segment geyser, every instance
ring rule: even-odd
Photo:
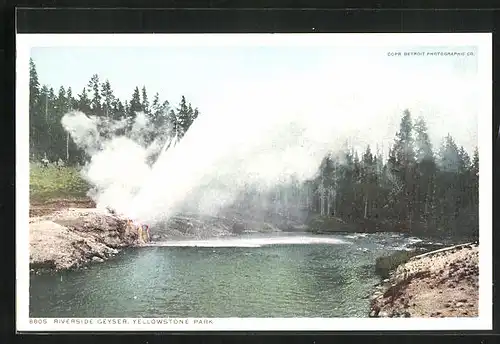
[[[477,92],[475,75],[454,74],[448,70],[428,70],[424,68],[401,69],[373,60],[371,64],[361,64],[353,71],[345,68],[347,62],[339,59],[310,73],[292,74],[285,78],[271,78],[259,82],[244,80],[232,82],[225,88],[205,90],[209,95],[199,104],[200,114],[182,139],[168,149],[163,149],[173,137],[169,137],[160,142],[144,142],[145,133],[152,130],[150,120],[143,114],[138,114],[128,133],[103,137],[97,130],[98,126],[109,126],[111,132],[124,124],[120,122],[107,121],[78,112],[72,112],[64,116],[62,122],[77,144],[91,156],[90,163],[83,169],[84,177],[96,187],[96,193],[92,195],[99,206],[110,206],[132,218],[151,223],[164,221],[181,208],[189,207],[201,213],[215,213],[235,200],[242,191],[250,187],[264,192],[272,187],[292,181],[301,182],[314,176],[321,161],[328,152],[334,154],[347,143],[356,150],[364,150],[369,143],[374,150],[376,146],[387,148],[392,144],[403,110],[409,108],[414,118],[421,116],[429,123],[431,137],[436,147],[448,131],[472,153],[472,146],[468,146],[477,114],[475,107]],[[150,157],[159,154],[155,163],[150,166]],[[460,125],[455,119],[462,115]]]

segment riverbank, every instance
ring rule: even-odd
[[[442,242],[444,241],[449,243],[456,242],[472,242],[478,239],[478,232],[464,233],[458,233],[447,231],[441,228],[437,228],[434,226],[419,222],[410,223],[383,219],[361,219],[349,221],[333,216],[322,216],[314,213],[306,218],[305,223],[309,231],[316,234],[360,233],[371,233],[390,232],[436,240]]]
[[[112,214],[107,211],[94,208],[74,208],[66,206],[75,204],[92,206],[91,202],[85,202],[85,200],[66,200],[62,199],[48,203],[32,204],[30,211],[29,227],[30,243],[30,269],[35,272],[49,270],[49,271],[76,268],[81,267],[90,262],[101,262],[115,255],[123,248],[141,244],[137,231],[130,227],[125,218]]]
[[[479,273],[478,244],[463,244],[437,250],[410,258],[407,262],[400,265],[383,282],[376,286],[370,302],[370,317],[474,317],[478,316],[479,289],[478,284]]]
[[[30,267],[34,272],[60,270],[80,267],[92,262],[101,262],[115,255],[122,248],[144,244],[135,229],[129,227],[126,219],[107,210],[96,209],[93,201],[85,197],[67,197],[42,200],[32,200],[30,207]],[[249,231],[268,232],[282,231],[271,222],[259,221],[236,211],[232,210],[213,216],[186,213],[173,216],[164,224],[154,229],[151,236],[152,241],[161,241],[190,238],[195,239],[206,239],[244,233]]]

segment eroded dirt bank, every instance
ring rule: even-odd
[[[479,295],[478,280],[479,276],[478,257],[479,247],[477,243],[472,244],[463,244],[426,253],[412,258],[406,263],[401,265],[391,274],[390,278],[385,280],[377,287],[371,299],[370,310],[370,317],[478,317],[478,307]]]
[[[142,243],[137,232],[127,224],[127,219],[112,214],[107,211],[94,208],[66,208],[48,211],[35,207],[35,214],[45,214],[40,216],[30,217],[29,223],[30,247],[30,269],[37,271],[41,269],[56,270],[79,267],[91,261],[100,262],[116,254],[122,248]]]

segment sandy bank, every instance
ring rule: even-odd
[[[385,280],[377,287],[371,299],[370,310],[370,317],[478,317],[478,300],[479,296],[478,281],[479,274],[478,259],[479,248],[477,244],[463,244],[426,253],[412,258],[406,263],[401,265],[391,274],[390,278]]]
[[[128,226],[126,219],[112,214],[106,211],[93,208],[69,208],[56,211],[48,215],[33,217],[29,219],[30,243],[30,268],[35,270],[42,269],[58,270],[79,267],[91,261],[100,262],[116,254],[121,248],[141,244],[136,230]]]

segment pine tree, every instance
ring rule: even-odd
[[[459,172],[460,160],[459,149],[451,135],[448,134],[445,138],[440,148],[438,165],[440,170],[438,174],[437,183],[437,196],[439,200],[439,204],[438,223],[441,228],[451,233],[452,231],[456,230],[457,224],[456,218],[457,219],[460,210],[458,206],[460,194],[459,191]]]
[[[472,162],[470,169],[470,176],[471,182],[470,180],[471,190],[470,196],[471,198],[471,203],[475,205],[477,207],[479,203],[479,155],[477,147],[474,150]]]
[[[181,101],[178,108],[177,109],[177,121],[179,137],[182,138],[188,129],[190,124],[190,118],[189,109],[186,101],[185,96],[182,96]]]
[[[143,111],[140,95],[139,89],[140,88],[136,87],[133,92],[132,97],[129,103],[129,112],[131,115],[135,115],[136,112],[140,112]]]
[[[363,194],[363,198],[364,211],[363,218],[367,218],[370,211],[370,202],[375,198],[374,196],[376,189],[376,157],[374,157],[372,153],[369,145],[368,145],[362,158],[361,167],[361,187]]]
[[[423,118],[419,117],[416,122],[414,128],[416,135],[415,143],[416,149],[417,175],[416,173],[417,185],[416,201],[414,205],[417,213],[424,221],[427,229],[431,224],[430,222],[434,216],[433,212],[435,204],[434,205],[435,182],[437,169],[434,154],[427,130],[427,126]]]
[[[30,105],[35,105],[35,101],[39,99],[40,93],[39,89],[40,85],[36,68],[34,61],[30,58],[30,84]]]
[[[100,116],[102,115],[102,111],[101,96],[100,87],[99,76],[96,74],[94,74],[89,82],[87,86],[91,93],[90,105],[90,109],[93,115]]]
[[[37,148],[39,144],[39,138],[42,131],[42,126],[40,122],[40,110],[39,106],[40,102],[40,85],[36,68],[34,61],[30,57],[30,71],[29,69],[30,76],[29,85],[30,89],[29,102],[29,111],[30,133],[30,155],[33,160],[38,154]]]
[[[479,156],[478,149],[479,148],[475,147],[473,155],[471,170],[473,175],[474,175],[477,177],[479,177]],[[478,180],[478,178],[475,178],[475,180]]]
[[[77,106],[79,110],[86,114],[90,114],[91,110],[91,101],[88,97],[87,89],[84,87],[81,93],[78,95]]]
[[[427,126],[425,120],[420,116],[415,123],[414,130],[416,134],[415,143],[416,148],[415,151],[415,157],[417,162],[421,162],[425,160],[429,160],[434,161],[434,156],[431,143],[429,137],[427,130]]]
[[[63,144],[66,140],[67,136],[69,136],[64,130],[61,123],[62,117],[69,111],[68,105],[67,92],[62,85],[58,91],[58,95],[53,106],[53,116],[54,120],[52,124],[52,139],[54,144],[51,150],[52,156],[54,161],[63,160],[67,161],[66,156],[70,154],[67,151],[69,142],[65,145]]]
[[[68,87],[67,92],[67,97],[66,95],[67,103],[67,107],[70,111],[71,110],[75,109],[76,103],[75,99],[73,97],[72,91],[71,87]]]
[[[405,169],[413,165],[415,159],[415,155],[413,146],[413,142],[412,131],[413,128],[410,111],[405,110],[402,117],[400,125],[400,129],[396,136],[394,148],[398,165]]]
[[[188,104],[187,116],[186,131],[190,128],[194,120],[194,111],[192,107],[191,103]]]
[[[153,126],[154,126],[155,130],[158,130],[164,124],[160,122],[165,118],[162,115],[162,109],[160,104],[159,95],[158,93],[155,93],[152,104],[151,105],[151,109],[150,109]]]
[[[50,92],[47,85],[43,85],[40,90],[40,98],[38,104],[38,118],[37,122],[38,126],[37,130],[38,134],[36,145],[36,149],[38,152],[38,157],[41,158],[46,157],[49,148],[51,144],[50,122],[49,117],[50,109],[49,100],[49,96]]]
[[[413,206],[415,202],[416,187],[415,168],[415,153],[413,145],[414,143],[412,135],[413,128],[410,111],[405,110],[400,125],[400,130],[396,135],[396,139],[393,148],[393,152],[395,155],[395,168],[398,179],[402,182],[403,190],[403,196],[400,202],[400,208],[398,209],[400,214],[400,220],[405,222],[405,228],[410,231],[413,224],[414,216],[414,211]]]
[[[459,159],[460,161],[459,149],[454,140],[449,133],[445,138],[440,148],[439,156],[440,160],[440,169],[447,172],[457,172],[459,167]]]
[[[145,113],[148,114],[150,113],[149,103],[147,95],[146,88],[147,87],[143,86],[142,91],[142,108]]]
[[[140,92],[138,87],[136,87],[133,92],[131,100],[129,102],[129,113],[135,115],[136,112],[140,112],[143,111],[143,108],[141,103],[141,99]]]
[[[470,218],[470,226],[465,229],[471,233],[472,237],[477,240],[479,235],[479,154],[476,146],[474,151],[471,165],[469,171],[470,180],[469,183],[469,190],[468,190],[470,202],[470,212],[469,210]]]
[[[127,130],[130,131],[135,121],[138,112],[142,112],[143,108],[141,103],[141,99],[140,92],[138,87],[135,87],[132,97],[129,103],[128,104],[127,119],[128,123]]]
[[[112,118],[114,117],[113,110],[113,105],[115,101],[115,100],[109,80],[106,80],[101,86],[101,94],[102,100],[103,114],[107,119]]]
[[[173,138],[175,139],[173,140],[180,140],[182,137],[183,133],[180,126],[178,118],[178,114],[173,110],[175,109],[171,109],[168,113],[167,118],[167,125],[170,130],[169,136]]]
[[[164,141],[173,134],[170,127],[170,120],[175,121],[175,115],[169,115],[170,111],[170,105],[168,101],[164,101],[163,103],[160,103],[159,95],[156,93],[153,99],[150,112],[154,129],[158,136],[162,137],[162,141]]]
[[[355,207],[355,202],[353,189],[354,181],[353,175],[354,169],[354,164],[353,157],[347,146],[344,151],[342,157],[344,162],[340,168],[339,167],[339,172],[342,178],[339,182],[339,198],[342,202],[339,206],[339,216],[348,220],[354,220],[353,212]]]
[[[116,98],[115,98],[112,104],[112,109],[111,114],[112,112],[112,119],[118,121],[123,119],[126,118],[127,114],[126,106],[122,103],[120,99]]]

